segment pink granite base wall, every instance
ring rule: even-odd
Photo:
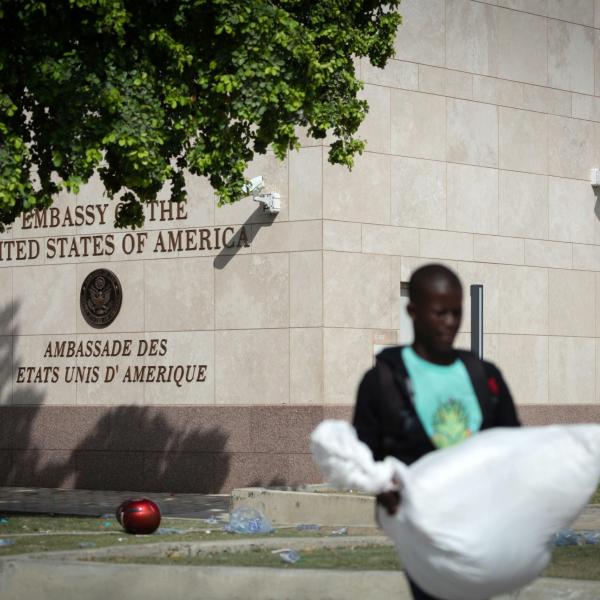
[[[43,406],[12,406],[0,408],[0,485],[148,491],[219,493],[239,487],[259,485],[291,485],[320,482],[320,477],[311,460],[308,447],[308,435],[323,418],[351,418],[352,406],[303,406],[143,407]],[[555,423],[600,422],[600,406],[582,405],[567,406],[532,405],[519,408],[523,423],[532,425]]]
[[[230,406],[218,407],[198,406],[150,407],[46,406],[0,406],[0,485],[150,491],[219,493],[238,487],[258,485],[293,485],[320,481],[319,474],[309,457],[308,435],[323,418],[351,418],[351,407]]]
[[[582,423],[600,423],[600,405],[524,405],[518,407],[520,418],[525,425],[538,425],[559,424]]]

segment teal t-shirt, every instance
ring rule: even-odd
[[[464,363],[459,358],[449,365],[438,365],[425,360],[415,353],[412,347],[408,346],[402,349],[402,357],[413,387],[415,408],[418,416],[427,434],[436,448],[445,448],[465,440],[480,429],[482,421],[481,409]]]

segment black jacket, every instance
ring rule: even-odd
[[[385,350],[378,355],[375,367],[366,373],[359,387],[353,422],[360,440],[367,444],[373,453],[375,460],[381,460],[390,454],[407,464],[411,464],[435,448],[420,422],[412,401],[412,386],[401,356],[401,347],[393,347]],[[482,413],[481,430],[496,427],[520,426],[512,398],[500,371],[491,363],[480,360],[471,352],[456,350],[457,355],[463,362],[471,379]]]

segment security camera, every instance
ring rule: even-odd
[[[258,195],[262,190],[264,186],[264,179],[262,176],[258,176],[251,179],[247,184],[243,186],[242,190],[247,196],[251,195],[254,197]]]
[[[254,196],[254,201],[262,203],[263,212],[267,212],[271,214],[275,214],[279,212],[281,205],[280,196],[277,192],[272,192]]]
[[[281,204],[279,194],[275,192],[266,193],[262,193],[264,186],[264,179],[262,176],[258,176],[251,179],[242,189],[247,196],[252,196],[253,200],[262,204],[263,211],[272,214],[279,213]]]

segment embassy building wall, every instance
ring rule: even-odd
[[[395,57],[383,71],[357,61],[370,111],[360,133],[369,143],[352,172],[327,163],[327,144],[302,138],[302,148],[280,163],[271,154],[256,159],[247,175],[265,177],[266,190],[282,194],[280,213],[267,216],[252,199],[218,209],[210,187],[201,179],[189,178],[189,202],[183,207],[160,201],[148,208],[143,230],[124,231],[113,228],[114,209],[97,180],[90,181],[77,196],[62,195],[52,209],[20,219],[0,239],[0,485],[217,492],[251,484],[290,485],[320,480],[308,454],[308,434],[323,417],[350,417],[358,382],[381,346],[410,340],[404,286],[416,266],[435,260],[455,268],[465,285],[484,284],[484,355],[503,369],[525,423],[600,421],[600,211],[588,173],[600,164],[600,2],[547,0],[404,0]],[[470,319],[468,302],[458,344],[468,348]]]

